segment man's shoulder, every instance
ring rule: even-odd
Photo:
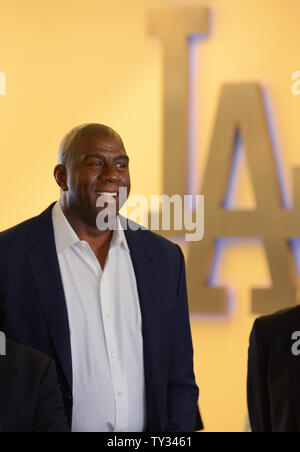
[[[13,256],[15,249],[22,253],[22,249],[25,252],[27,240],[31,225],[32,225],[37,217],[32,218],[27,220],[6,230],[0,232],[0,262],[8,256]]]
[[[123,227],[127,233],[141,242],[144,246],[150,248],[153,252],[157,251],[163,253],[178,255],[178,246],[170,240],[148,229],[143,226],[128,219],[120,216],[121,223]]]
[[[50,210],[54,204],[50,204],[52,205],[40,214],[30,218],[10,228],[0,232],[0,248],[6,244],[9,246],[15,243],[19,243],[28,233],[31,227],[38,224],[39,220],[43,218],[48,212],[48,215]]]
[[[34,221],[37,217],[33,217],[31,218],[26,220],[12,227],[0,232],[0,243],[15,237],[18,235],[23,234]]]
[[[291,307],[277,311],[271,314],[262,316],[257,319],[257,322],[266,327],[269,326],[283,325],[287,325],[291,322],[294,322],[296,317],[299,321],[300,315],[300,305],[296,305],[298,306]]]
[[[291,334],[297,327],[300,331],[300,306],[298,305],[293,307],[274,312],[273,314],[262,316],[255,320],[253,330],[260,336],[266,340],[274,341],[272,340],[279,337],[283,338],[285,336],[290,339]]]

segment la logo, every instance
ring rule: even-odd
[[[276,162],[269,133],[266,113],[264,106],[262,89],[258,83],[242,83],[222,86],[203,184],[198,192],[205,195],[205,236],[202,241],[190,243],[187,267],[190,307],[191,312],[223,314],[227,312],[227,288],[213,287],[209,280],[216,245],[221,238],[235,237],[246,238],[261,238],[264,247],[272,280],[272,287],[266,289],[252,288],[252,313],[263,314],[297,304],[297,276],[290,244],[290,239],[300,236],[300,168],[294,169],[294,202],[292,210],[285,209],[281,197],[281,189]],[[186,195],[189,185],[189,175],[188,150],[190,137],[189,128],[193,120],[188,114],[189,98],[189,42],[199,36],[206,36],[209,31],[209,11],[207,7],[195,6],[191,7],[166,8],[150,11],[148,18],[148,32],[162,41],[163,57],[163,192],[170,196],[175,194]],[[256,199],[256,209],[241,211],[230,210],[223,204],[231,176],[236,140],[240,134],[245,146],[246,158]],[[169,233],[173,238],[179,235],[179,231],[173,230]]]

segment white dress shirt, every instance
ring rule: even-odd
[[[117,230],[113,232],[113,237],[105,265],[103,270],[88,243],[80,240],[62,212],[59,202],[56,202],[52,214],[56,246],[66,301],[70,328],[73,377],[73,405],[72,432],[86,432],[143,431],[145,427],[145,387],[141,314],[135,276],[127,243],[119,218]]]

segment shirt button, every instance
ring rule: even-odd
[[[123,395],[123,392],[119,392],[116,394],[120,397],[124,396]]]
[[[113,352],[111,353],[113,357],[117,357],[117,353]]]
[[[106,317],[107,319],[111,319],[111,315],[109,314],[107,314]]]

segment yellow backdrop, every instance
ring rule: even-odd
[[[0,186],[1,206],[0,229],[5,229],[42,211],[58,197],[58,190],[52,175],[60,139],[72,126],[87,122],[100,122],[113,126],[122,136],[131,159],[133,192],[148,195],[161,192],[161,136],[162,62],[160,42],[146,35],[146,13],[149,7],[171,4],[166,0],[0,0],[0,70],[5,72],[7,79],[6,96],[0,96]],[[291,94],[291,74],[300,69],[299,49],[300,39],[300,4],[298,0],[205,0],[212,11],[211,35],[197,48],[198,74],[197,96],[198,124],[197,134],[199,181],[203,175],[220,87],[223,82],[258,81],[265,86],[272,104],[278,141],[289,187],[291,168],[300,165],[300,137],[299,132],[300,98]],[[207,431],[242,431],[246,420],[246,373],[248,338],[254,318],[250,313],[250,288],[271,284],[263,250],[258,243],[238,242],[225,249],[218,281],[229,286],[236,306],[231,317],[221,320],[192,318],[196,375],[200,390],[200,406]],[[246,169],[242,168],[235,196],[236,205],[243,207],[255,204]],[[192,4],[200,2],[183,0],[179,4]]]

